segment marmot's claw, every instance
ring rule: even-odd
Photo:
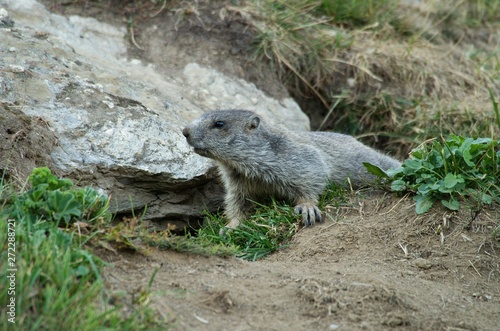
[[[310,226],[314,225],[316,221],[318,222],[322,222],[322,217],[321,212],[317,206],[311,203],[302,203],[304,204],[297,205],[294,210],[296,215],[297,214],[302,216],[302,221],[304,226]]]
[[[221,236],[225,236],[225,235],[233,230],[232,228],[224,227],[219,230],[219,235]]]
[[[236,228],[238,227],[240,222],[236,219],[234,219],[232,220],[226,224],[226,226],[220,229],[219,234],[220,236],[224,236],[226,234],[231,232]]]
[[[219,230],[219,235],[224,237],[232,232],[233,232],[234,228],[233,228],[226,226],[224,227]]]

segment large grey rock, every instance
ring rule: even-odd
[[[49,13],[37,2],[30,0],[9,0],[5,7],[15,26],[0,28],[0,102],[19,106],[26,115],[43,118],[53,130],[59,141],[59,146],[50,152],[53,165],[63,174],[77,179],[80,184],[98,187],[112,196],[113,209],[121,212],[142,210],[147,206],[145,218],[184,221],[198,217],[204,208],[214,210],[220,205],[222,194],[220,187],[214,179],[215,175],[212,162],[193,153],[181,133],[183,127],[206,110],[217,108],[243,108],[255,110],[289,125],[293,129],[309,129],[308,119],[292,99],[276,100],[267,96],[250,83],[228,77],[212,69],[194,63],[186,66],[183,71],[165,77],[156,73],[153,66],[143,66],[139,60],[127,60],[124,39],[125,30],[89,19],[74,16],[67,18]]]

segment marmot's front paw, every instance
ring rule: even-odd
[[[317,206],[315,204],[311,203],[301,203],[303,204],[298,204],[294,209],[295,214],[299,215],[299,213],[302,217],[302,221],[304,226],[308,226],[308,225],[312,226],[317,220],[317,222],[321,222],[322,221],[322,217],[321,212]]]
[[[219,230],[219,236],[225,237],[226,235],[227,234],[233,231],[233,228],[224,227]]]
[[[240,222],[239,220],[234,219],[227,223],[225,227],[220,229],[219,234],[220,236],[224,236],[225,234],[230,232],[234,229],[235,229],[239,226]]]

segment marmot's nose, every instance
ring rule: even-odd
[[[190,131],[188,127],[186,127],[182,130],[182,134],[187,138],[189,138],[190,134]]]

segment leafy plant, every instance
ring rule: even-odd
[[[53,175],[47,167],[35,168],[29,178],[31,189],[19,195],[14,203],[5,212],[10,214],[10,217],[18,219],[22,217],[26,217],[32,222],[43,220],[50,222],[69,224],[79,220],[92,221],[102,218],[107,221],[111,220],[111,215],[108,210],[109,202],[107,197],[90,187],[80,188],[75,188],[70,179],[60,179]]]
[[[17,192],[0,178],[0,262],[0,278],[5,279],[15,274],[15,285],[0,286],[0,303],[4,305],[15,300],[15,315],[9,315],[15,323],[10,322],[7,317],[0,319],[0,329],[7,330],[165,330],[166,324],[162,325],[157,316],[145,302],[138,302],[127,307],[128,314],[124,314],[121,306],[111,304],[101,274],[102,261],[85,249],[78,235],[68,229],[59,227],[59,222],[64,223],[85,217],[107,217],[108,213],[106,199],[92,189],[77,189],[72,187],[71,181],[53,176],[47,168],[34,169],[30,177],[31,189],[25,192]]]
[[[434,139],[430,145],[424,144],[412,151],[410,158],[404,161],[400,168],[387,171],[386,175],[392,179],[391,190],[396,191],[411,191],[415,193],[414,199],[416,203],[416,213],[421,214],[427,212],[436,201],[440,201],[446,208],[457,211],[460,207],[460,201],[465,198],[474,198],[481,204],[490,204],[494,201],[500,202],[500,141],[488,138],[467,138],[460,136],[452,135],[441,143]],[[371,166],[366,168],[376,175]]]

